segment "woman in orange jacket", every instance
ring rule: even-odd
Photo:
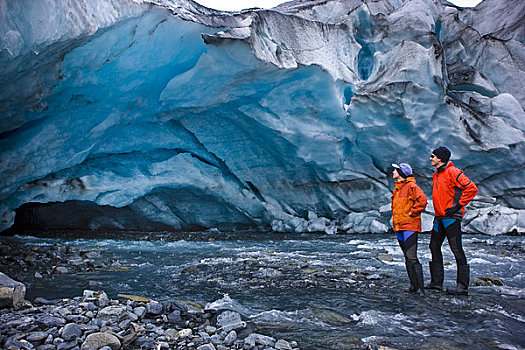
[[[393,177],[395,181],[395,188],[392,195],[392,217],[393,227],[405,258],[405,265],[410,281],[411,287],[407,290],[412,293],[419,292],[420,295],[424,295],[423,274],[421,265],[417,257],[417,247],[418,233],[421,232],[421,213],[425,208],[427,204],[427,199],[422,190],[416,184],[410,165],[406,163],[392,164],[394,168]]]

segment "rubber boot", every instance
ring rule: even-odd
[[[431,261],[429,263],[431,278],[431,282],[424,287],[425,289],[429,289],[442,290],[443,286],[444,274],[444,270],[443,263],[439,263]]]
[[[456,287],[452,288],[447,288],[447,293],[453,295],[468,295],[469,279],[470,272],[469,267],[469,265],[458,265],[457,268],[457,283]]]
[[[413,267],[415,271],[415,275],[417,283],[417,290],[416,290],[419,294],[420,296],[425,295],[424,288],[424,283],[422,265],[419,263],[415,264],[414,263]]]
[[[415,293],[418,289],[418,286],[417,281],[416,272],[414,264],[413,264],[409,262],[405,262],[405,264],[407,272],[410,282],[410,288],[404,291],[411,293]]]

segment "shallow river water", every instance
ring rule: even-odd
[[[502,280],[503,286],[472,286],[467,297],[452,297],[440,292],[428,292],[424,298],[406,293],[408,282],[402,254],[393,235],[318,235],[232,234],[206,239],[207,233],[199,233],[200,240],[143,240],[79,239],[73,240],[20,237],[27,245],[65,244],[99,251],[103,260],[112,262],[112,269],[87,273],[52,275],[31,286],[27,293],[28,300],[40,296],[52,299],[79,296],[90,281],[98,283],[111,299],[119,293],[139,295],[159,300],[188,299],[205,305],[212,302],[240,312],[256,331],[276,337],[297,341],[302,349],[359,349],[367,346],[386,346],[401,349],[523,349],[525,344],[525,243],[522,237],[505,236],[495,237],[465,235],[464,246],[471,268],[471,281],[484,276]],[[445,262],[445,285],[455,285],[455,262],[446,241],[443,247]],[[429,280],[428,267],[430,256],[428,249],[429,235],[420,235],[418,255],[424,267],[425,280]]]

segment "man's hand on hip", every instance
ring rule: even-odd
[[[461,210],[462,206],[458,204],[454,206],[449,208],[445,209],[445,212],[446,216],[451,217],[460,210]]]

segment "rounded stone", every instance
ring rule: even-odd
[[[237,333],[233,330],[229,332],[224,339],[224,344],[228,345],[228,346],[233,344],[237,339]]]
[[[160,303],[148,303],[146,306],[148,315],[149,314],[155,315],[159,315],[162,314],[163,310],[163,305]]]
[[[142,306],[138,306],[140,307],[136,307],[133,311],[139,318],[142,318],[146,313],[146,308]]]
[[[94,333],[87,336],[84,342],[81,347],[81,350],[97,350],[103,347],[107,346],[111,347],[112,350],[116,350],[120,348],[121,344],[119,340],[115,335],[109,333],[101,332],[97,332],[99,333]]]
[[[105,321],[109,323],[117,323],[124,317],[126,312],[124,307],[116,306],[107,306],[99,311],[96,317],[102,321]]]
[[[178,338],[184,338],[191,337],[193,333],[193,331],[192,330],[188,328],[189,329],[183,329],[178,332]]]
[[[82,331],[80,327],[75,323],[68,323],[62,330],[61,335],[64,340],[69,341],[79,338],[82,334]]]
[[[38,324],[42,327],[46,329],[49,329],[55,327],[61,327],[65,325],[66,323],[65,319],[62,318],[49,315],[43,315],[36,320]]]
[[[47,333],[45,332],[30,332],[26,338],[26,340],[27,340],[31,342],[36,342],[41,341],[47,338]]]

